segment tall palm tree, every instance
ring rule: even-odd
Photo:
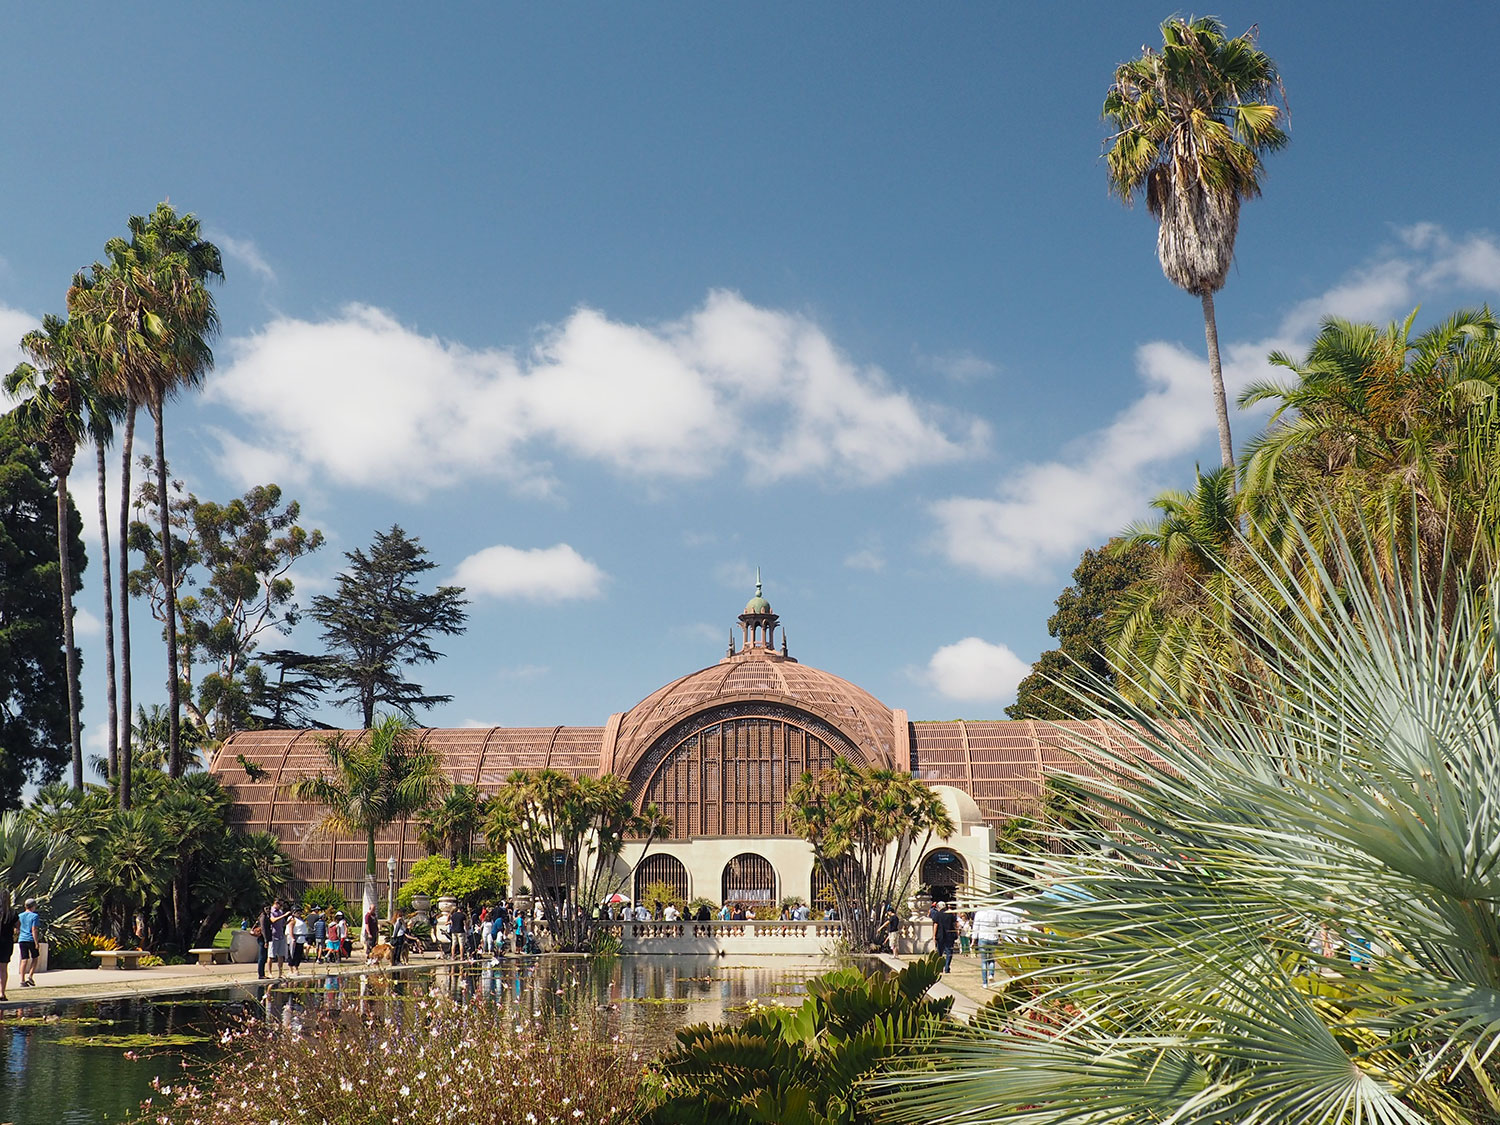
[[[439,768],[438,756],[427,744],[426,740],[398,716],[380,718],[370,730],[353,735],[341,733],[323,739],[330,772],[300,777],[286,788],[291,799],[323,807],[325,813],[310,831],[322,836],[364,836],[367,846],[367,868],[363,899],[365,913],[377,903],[375,836],[394,822],[422,813],[447,790],[448,781]]]
[[[57,543],[61,591],[61,608],[66,667],[73,788],[83,791],[83,761],[81,749],[78,653],[74,643],[73,594],[75,583],[72,554],[68,481],[85,428],[83,400],[85,376],[69,323],[48,314],[41,328],[25,334],[20,347],[34,362],[21,362],[6,376],[4,384],[7,394],[24,397],[14,414],[20,432],[30,440],[45,447],[50,468],[55,478],[57,514]]]
[[[1116,129],[1105,155],[1111,189],[1128,204],[1143,194],[1151,214],[1158,220],[1158,257],[1170,281],[1201,299],[1223,467],[1235,464],[1222,373],[1213,296],[1224,284],[1232,261],[1241,201],[1259,195],[1263,156],[1282,147],[1289,139],[1281,126],[1284,110],[1278,102],[1279,80],[1274,62],[1256,46],[1253,30],[1230,40],[1218,20],[1171,18],[1162,24],[1163,45],[1160,51],[1145,47],[1141,56],[1119,66],[1104,103],[1103,116]]]
[[[110,536],[107,502],[107,449],[114,439],[114,424],[124,409],[123,401],[114,395],[106,394],[96,378],[91,377],[87,408],[87,435],[95,450],[104,617],[107,730],[107,782],[119,784],[119,721],[114,608],[114,582],[111,563]],[[80,347],[87,359],[87,350]]]
[[[105,247],[107,262],[76,278],[68,299],[88,325],[88,337],[110,387],[127,399],[125,458],[131,455],[134,410],[145,405],[155,424],[155,464],[159,496],[167,497],[164,421],[164,404],[182,387],[197,385],[214,361],[209,342],[219,327],[216,307],[206,283],[224,277],[219,249],[202,237],[201,225],[193,214],[179,215],[164,202],[148,217],[134,216],[129,220],[130,239],[114,238]],[[170,529],[170,505],[163,501],[160,512],[167,645],[170,770],[173,777],[181,773],[179,685],[177,671],[177,623],[173,550]],[[129,570],[124,558],[129,496],[127,475],[122,500],[122,566]]]

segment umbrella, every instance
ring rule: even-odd
[[[612,905],[631,902],[631,898],[617,892],[607,897],[603,902],[607,905]]]

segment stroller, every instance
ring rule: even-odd
[[[526,933],[523,952],[528,955],[540,955],[542,951],[538,943],[535,935],[530,932]]]

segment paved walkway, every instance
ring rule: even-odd
[[[933,986],[930,994],[936,997],[952,996],[954,1000],[952,1012],[954,1018],[966,1022],[997,995],[997,991],[985,989],[981,983],[980,961],[977,953],[954,955],[951,971],[943,976],[940,982]],[[899,957],[886,954],[881,957],[886,964],[897,970],[925,955],[908,955]],[[1002,980],[1006,979],[1001,964],[997,964]]]
[[[257,978],[257,966],[252,963],[208,966],[193,964],[130,969],[107,969],[100,967],[54,970],[36,975],[36,988],[21,989],[13,973],[8,984],[6,1001],[0,1003],[0,1019],[7,1012],[22,1012],[37,1005],[160,994],[237,986],[257,986],[277,983],[274,973],[264,981]],[[308,979],[330,975],[357,975],[368,972],[388,972],[392,969],[366,966],[362,959],[357,958],[337,966],[305,964],[300,978],[288,972],[284,980]],[[433,954],[415,957],[408,967],[428,967],[449,963]]]

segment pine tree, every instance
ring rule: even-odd
[[[462,635],[467,617],[462,587],[441,586],[431,593],[420,592],[416,581],[435,566],[416,537],[409,537],[398,524],[387,532],[377,532],[368,553],[359,549],[345,553],[351,567],[339,576],[337,594],[314,597],[311,614],[321,624],[328,651],[321,664],[321,675],[336,694],[335,703],[359,709],[365,729],[371,728],[377,706],[415,720],[415,710],[450,701],[451,696],[426,694],[422,686],[404,678],[404,666],[434,662],[442,655],[429,642],[436,635]]]

